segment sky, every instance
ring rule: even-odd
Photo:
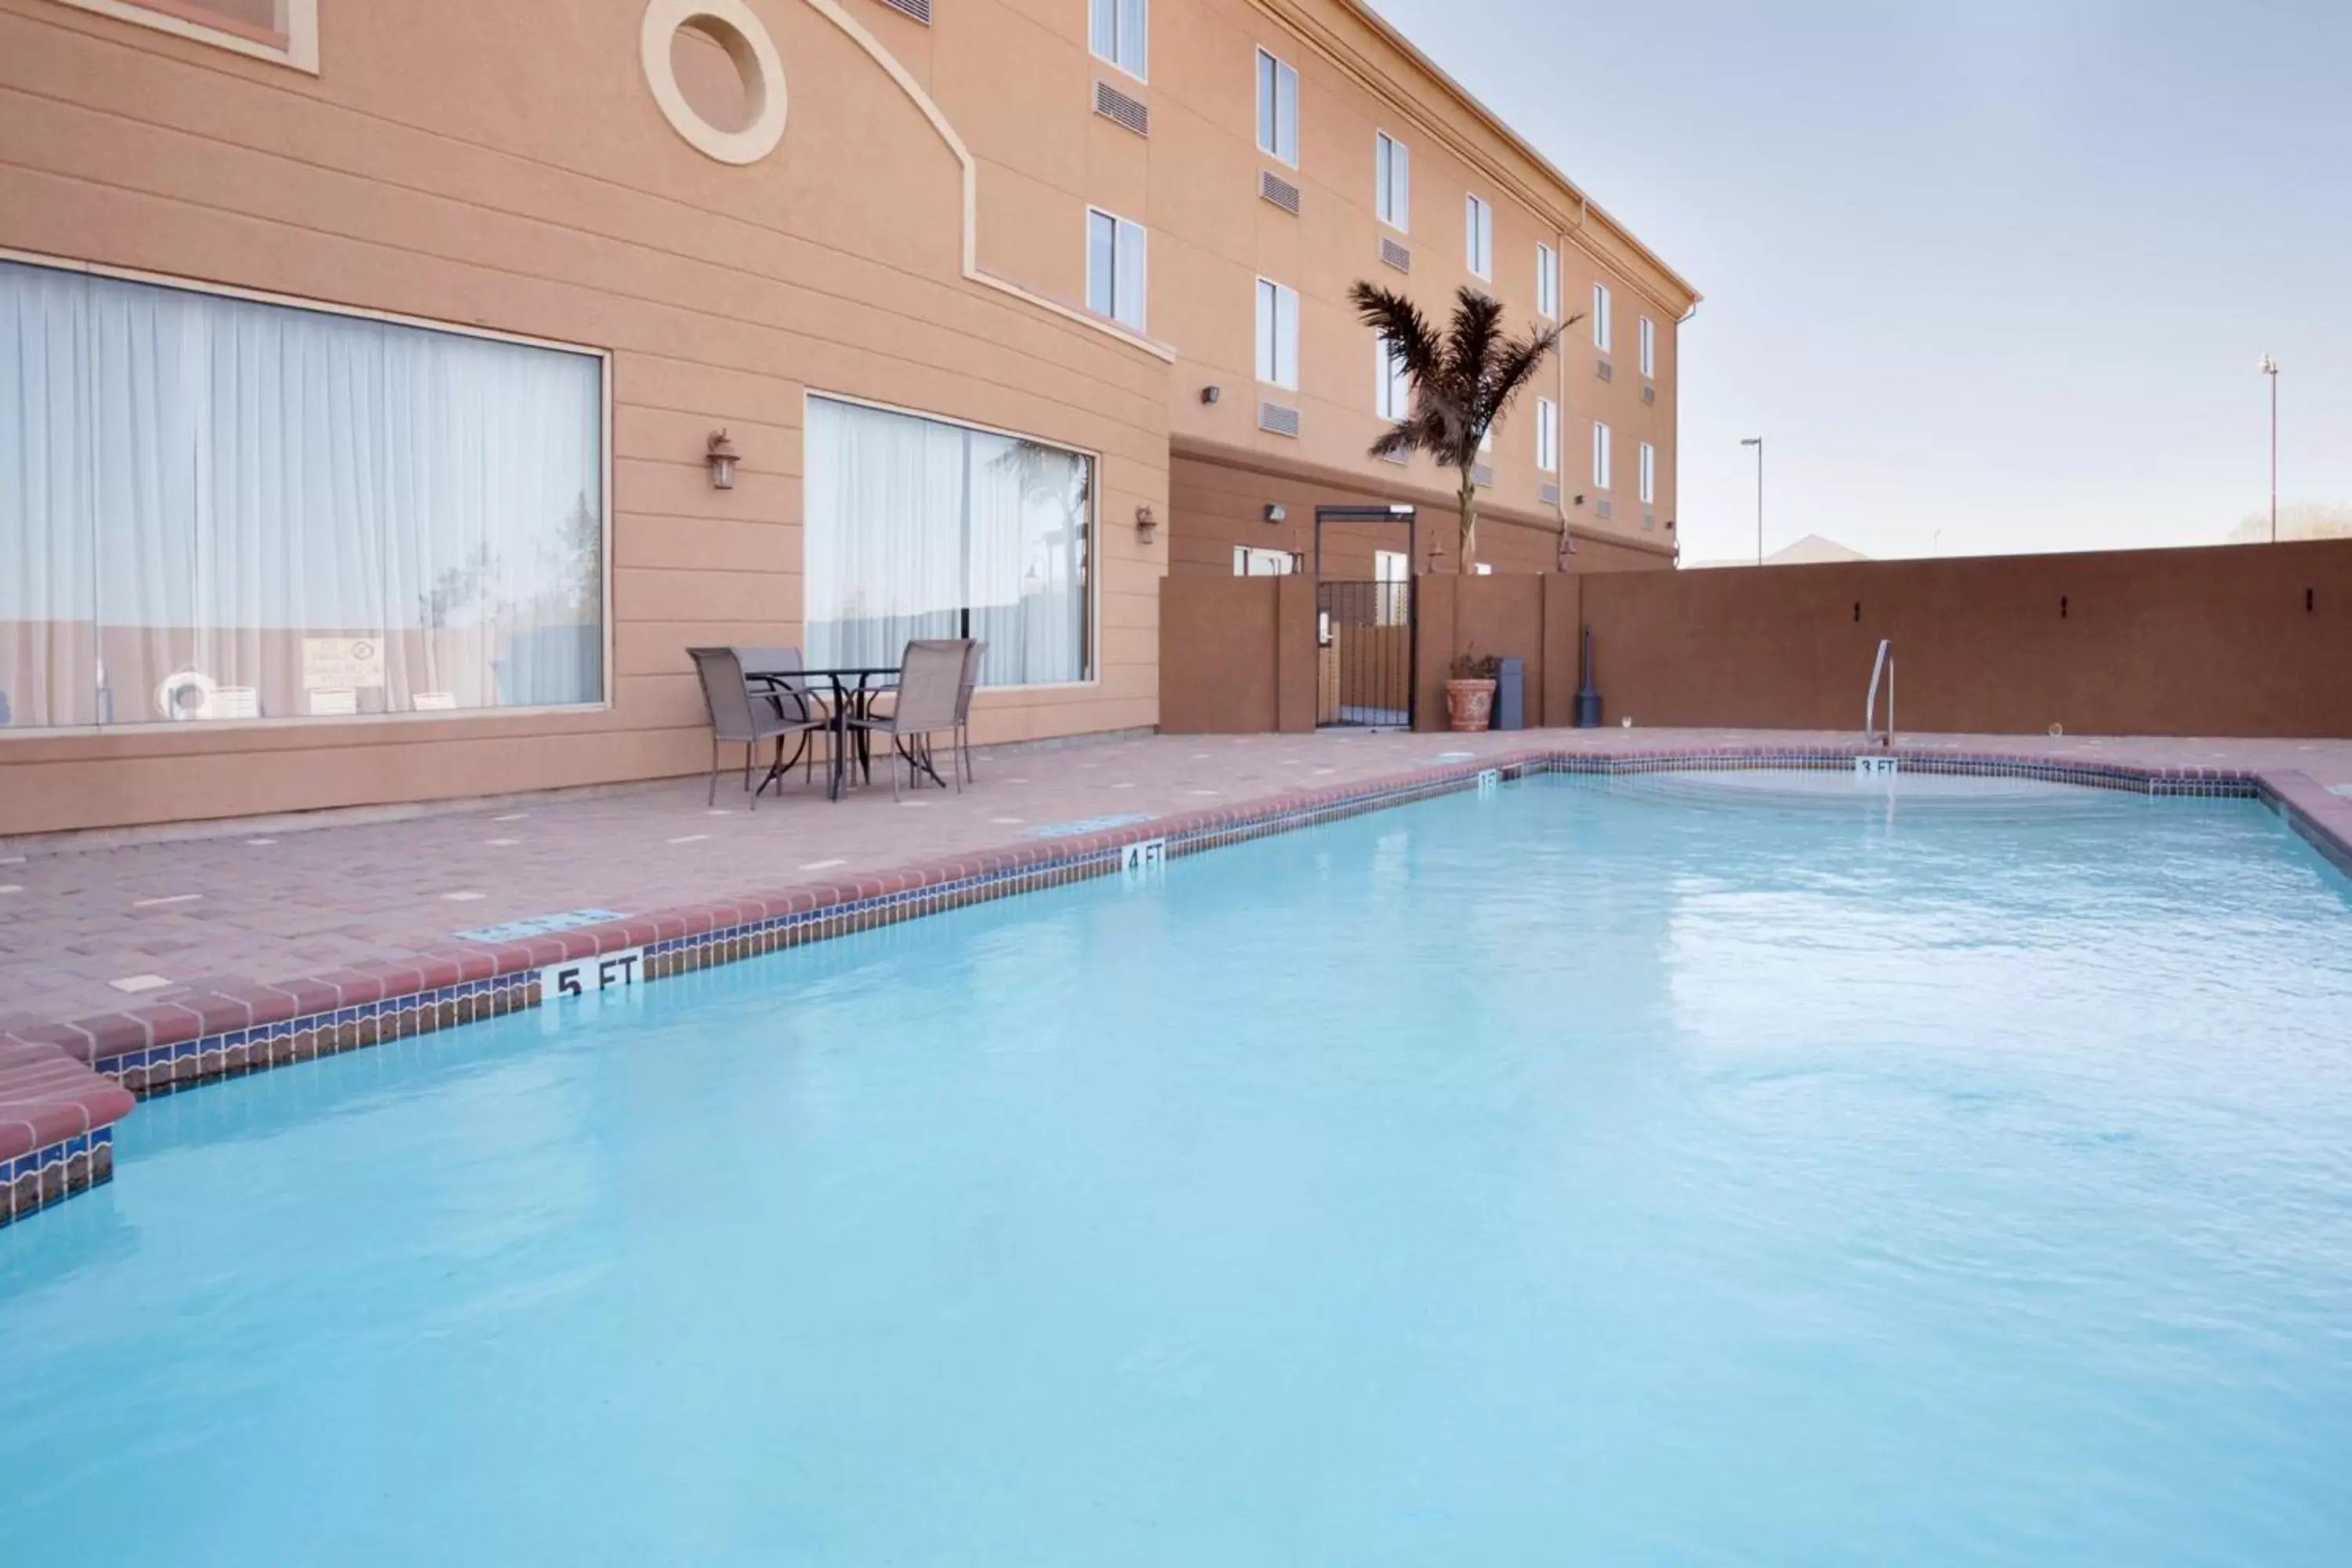
[[[1767,552],[1816,532],[1879,557],[2215,543],[2269,504],[2270,392],[2256,361],[2278,358],[2281,501],[2352,507],[2352,0],[1372,0],[1374,6],[1706,296],[1681,336],[1678,530],[1685,560],[1753,558],[1758,531],[1754,435],[1764,437],[1763,534]]]

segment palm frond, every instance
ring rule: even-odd
[[[1417,383],[1441,374],[1442,357],[1438,339],[1419,307],[1404,297],[1360,279],[1352,286],[1349,294],[1361,321],[1395,346],[1407,374]]]
[[[1475,503],[1470,478],[1485,438],[1559,342],[1562,330],[1576,319],[1514,339],[1505,331],[1503,305],[1480,290],[1466,287],[1457,289],[1453,317],[1441,335],[1412,300],[1385,289],[1360,280],[1349,292],[1360,320],[1393,345],[1411,388],[1411,414],[1381,435],[1369,450],[1377,458],[1421,450],[1463,473],[1465,531]]]
[[[1501,343],[1489,363],[1484,401],[1492,421],[1499,421],[1560,341],[1565,325],[1531,331],[1524,337]]]
[[[1482,387],[1500,329],[1503,308],[1498,301],[1475,289],[1465,286],[1457,290],[1455,310],[1446,336],[1444,353],[1444,379],[1461,389],[1475,416],[1477,400],[1473,390]]]

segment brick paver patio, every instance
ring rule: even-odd
[[[1034,843],[1044,829],[1106,817],[1163,817],[1369,780],[1434,763],[1442,754],[1549,749],[1654,752],[1753,745],[1852,744],[1855,736],[1765,731],[1610,730],[1456,736],[1382,734],[1141,738],[982,758],[977,784],[960,795],[928,789],[895,805],[887,787],[857,790],[837,804],[795,782],[752,810],[736,782],[723,778],[713,811],[698,778],[606,794],[478,804],[389,821],[218,825],[201,837],[63,849],[22,844],[0,849],[0,1029],[173,1001],[453,946],[457,933],[567,911],[598,909],[627,915],[856,877],[976,851]],[[2324,787],[2352,784],[2352,742],[1904,736],[1902,746],[2139,765],[2298,771]]]

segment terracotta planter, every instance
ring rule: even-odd
[[[1448,679],[1444,686],[1451,730],[1467,733],[1489,730],[1496,681],[1491,679]]]

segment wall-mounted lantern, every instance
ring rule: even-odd
[[[1281,503],[1266,503],[1264,508],[1265,521],[1270,524],[1278,524],[1286,521],[1286,510]]]
[[[733,489],[739,455],[726,430],[722,428],[710,435],[707,443],[706,458],[713,489],[722,490]]]
[[[1158,524],[1153,508],[1148,504],[1138,506],[1135,514],[1135,523],[1138,538],[1140,542],[1148,544],[1153,541]]]

